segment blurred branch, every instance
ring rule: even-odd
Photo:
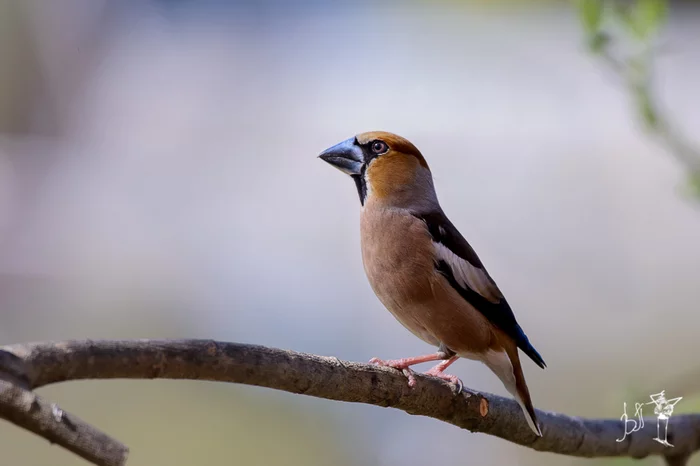
[[[694,194],[700,197],[700,149],[688,140],[672,123],[667,114],[662,111],[653,87],[653,66],[658,47],[655,48],[659,33],[668,16],[668,0],[578,0],[579,13],[591,52],[601,58],[602,62],[622,80],[636,107],[639,116],[648,131],[655,136],[687,171],[691,188]],[[618,51],[613,51],[613,46],[617,46]]]
[[[103,433],[81,420],[60,409],[57,405],[48,403],[33,393],[9,382],[0,380],[0,417],[16,425],[24,428],[75,453],[94,464],[106,466],[120,466],[125,464],[128,451],[126,446]]]
[[[667,438],[675,447],[669,448],[654,440],[655,429],[639,430],[618,443],[614,440],[624,436],[624,425],[620,419],[589,420],[553,413],[538,411],[544,438],[535,437],[525,422],[518,404],[513,400],[490,394],[468,390],[456,395],[450,385],[438,379],[418,375],[418,384],[410,389],[403,374],[392,369],[371,365],[341,361],[337,359],[259,346],[203,340],[88,341],[12,345],[0,348],[0,372],[32,389],[63,381],[91,379],[187,379],[229,382],[260,386],[316,397],[349,402],[357,402],[398,409],[413,415],[431,417],[474,432],[486,433],[535,450],[584,457],[625,456],[640,458],[650,455],[666,456],[670,464],[678,464],[678,458],[688,457],[700,448],[700,414],[674,416]],[[0,413],[16,411],[5,398],[0,398]],[[13,422],[17,419],[12,416],[2,416]],[[53,440],[38,429],[33,431]],[[102,461],[95,464],[122,464]],[[82,450],[78,453],[87,458],[88,453]],[[103,437],[104,445],[111,441]]]

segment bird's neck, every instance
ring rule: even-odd
[[[414,213],[422,213],[439,211],[440,207],[430,172],[426,170],[424,173],[419,173],[410,183],[402,184],[393,184],[390,189],[373,189],[372,183],[365,181],[363,188],[364,190],[363,208],[368,209],[372,209],[376,208],[401,209]]]

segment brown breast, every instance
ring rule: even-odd
[[[430,235],[424,222],[404,210],[388,208],[367,204],[361,213],[361,237],[363,264],[372,289],[385,307],[408,329],[417,336],[430,344],[437,346],[442,343],[457,353],[468,353],[484,351],[493,344],[493,334],[490,327],[482,315],[468,304],[435,269],[434,262],[435,252]]]

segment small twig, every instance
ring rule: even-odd
[[[71,451],[89,461],[101,466],[121,466],[125,464],[129,449],[123,444],[101,432],[83,421],[64,411],[56,405],[47,402],[31,392],[4,380],[0,380],[0,418],[7,420]]]

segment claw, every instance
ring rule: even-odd
[[[409,368],[404,368],[402,371],[405,376],[407,377],[408,381],[408,386],[412,388],[416,385],[415,372]]]
[[[455,385],[457,394],[461,393],[463,389],[463,384],[461,380],[455,375],[450,374],[446,374],[436,368],[434,368],[424,373],[426,375],[438,378],[449,382],[454,385]]]
[[[382,360],[377,357],[370,359],[369,363],[385,367],[390,367],[401,371],[405,375],[408,380],[409,387],[413,387],[416,385],[415,372],[409,368],[410,364],[409,364],[404,360]]]
[[[438,364],[426,372],[425,375],[431,376],[445,380],[451,383],[455,386],[456,390],[456,394],[461,393],[464,387],[462,382],[457,376],[450,374],[443,373],[452,363],[458,359],[456,355]]]

